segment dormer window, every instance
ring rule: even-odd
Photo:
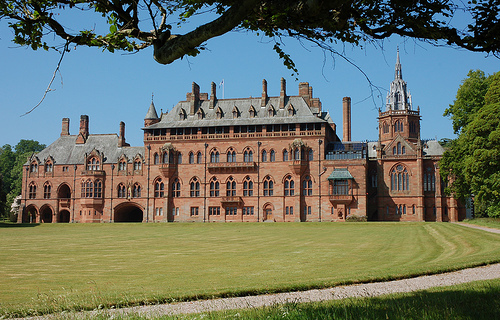
[[[204,118],[204,114],[203,109],[200,108],[197,112],[198,120],[202,120]]]
[[[275,115],[275,111],[273,107],[271,105],[268,109],[268,115],[269,117],[273,117]]]
[[[30,172],[34,173],[37,172],[38,172],[38,164],[36,162],[32,162],[34,163],[31,163],[30,168]]]
[[[48,173],[52,172],[53,170],[53,164],[51,162],[47,162],[45,165],[45,172]]]
[[[121,171],[125,171],[126,169],[126,162],[125,160],[121,160],[118,165],[118,170]]]
[[[186,113],[184,109],[181,109],[179,113],[179,120],[185,120],[186,118]]]
[[[233,119],[235,119],[239,117],[239,111],[237,107],[235,105],[232,111]]]
[[[100,160],[95,157],[91,157],[87,162],[87,170],[93,171],[100,170]]]
[[[251,118],[254,118],[256,116],[256,112],[254,107],[252,105],[249,110],[249,114]]]
[[[294,115],[295,113],[295,111],[293,105],[290,104],[287,110],[288,114],[289,117],[290,115],[290,117]]]
[[[216,119],[222,119],[223,115],[222,109],[219,107],[216,112]]]

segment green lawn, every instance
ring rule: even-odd
[[[218,296],[227,296],[332,286],[337,284],[391,279],[455,269],[500,261],[500,235],[446,223],[211,223],[169,224],[50,224],[34,226],[0,225],[0,314],[36,314],[68,309],[90,309],[100,306],[120,306],[148,302],[157,302]]]

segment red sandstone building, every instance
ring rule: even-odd
[[[437,141],[425,141],[420,138],[420,111],[412,109],[411,97],[402,78],[398,52],[395,76],[389,92],[385,111],[379,111],[379,136],[377,142],[351,142],[351,98],[343,98],[343,139],[338,138],[336,126],[328,112],[323,111],[321,101],[313,96],[309,83],[300,83],[298,96],[287,96],[285,79],[281,80],[281,93],[274,97],[268,95],[267,82],[263,80],[261,98],[217,99],[215,83],[211,84],[210,96],[193,83],[191,92],[168,113],[158,115],[152,102],[144,120],[144,147],[131,147],[125,141],[125,125],[121,122],[119,134],[89,134],[89,116],[81,116],[79,135],[69,135],[69,119],[63,119],[61,137],[45,149],[30,158],[23,173],[22,213],[18,218],[18,222],[158,222],[191,221],[201,222],[226,221],[343,221],[350,216],[365,216],[370,220],[393,221],[456,221],[465,218],[465,210],[455,199],[445,196],[439,173],[438,162],[444,151]]]

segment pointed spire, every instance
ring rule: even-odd
[[[145,120],[155,120],[159,119],[154,105],[153,98],[150,105],[150,106],[147,113],[145,117]]]
[[[395,67],[395,79],[401,79],[402,81],[402,70],[400,61],[399,48],[398,46],[397,48],[397,59]]]

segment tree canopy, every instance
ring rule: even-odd
[[[204,49],[207,41],[234,30],[245,30],[259,33],[275,42],[274,49],[283,60],[286,66],[295,70],[292,58],[280,48],[281,38],[286,37],[310,41],[325,49],[333,49],[332,45],[337,42],[359,45],[363,41],[369,41],[386,38],[394,34],[433,42],[443,40],[446,44],[498,55],[500,48],[499,0],[474,0],[467,3],[447,0],[339,0],[333,1],[311,0],[224,0],[220,1],[208,0],[143,0],[7,0],[0,2],[0,19],[7,19],[14,32],[13,42],[36,49],[65,48],[70,44],[102,48],[112,52],[116,50],[137,51],[152,46],[154,50],[154,59],[161,64],[168,64],[187,55],[195,56]],[[77,12],[92,21],[90,28],[77,25],[76,19],[67,18]],[[197,26],[187,32],[183,22],[193,22]],[[201,20],[209,22],[196,23]]]
[[[0,217],[8,216],[11,204],[15,197],[21,194],[22,182],[22,169],[28,158],[34,152],[42,151],[45,147],[45,145],[33,140],[26,140],[22,139],[14,148],[7,144],[1,147],[0,148]]]
[[[463,82],[457,93],[457,99],[444,114],[452,116],[455,130],[459,129],[459,137],[451,142],[440,163],[441,173],[445,178],[451,177],[452,184],[446,190],[461,198],[473,196],[477,204],[477,208],[491,216],[500,216],[500,72],[486,78],[482,71],[471,71]]]

